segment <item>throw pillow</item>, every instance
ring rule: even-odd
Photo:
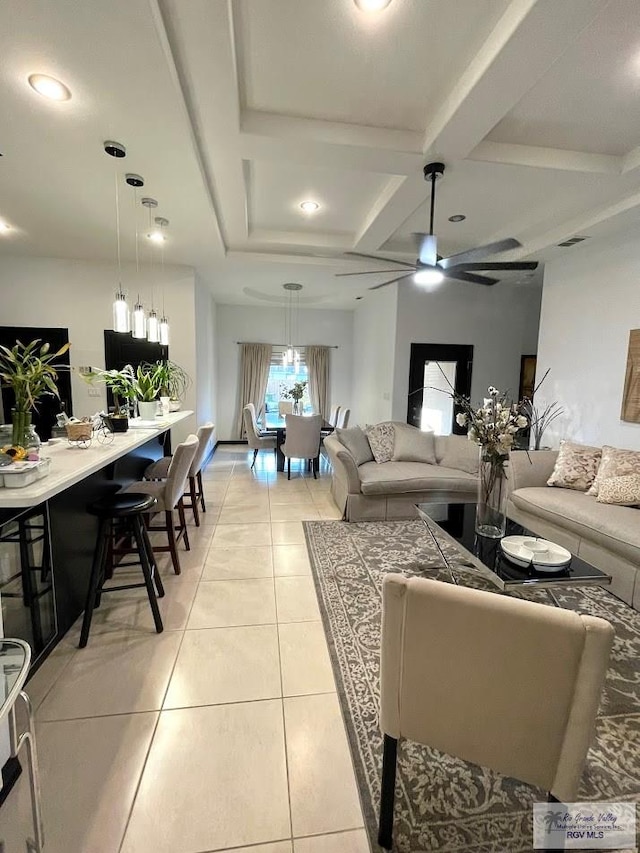
[[[587,491],[595,480],[602,453],[601,448],[594,447],[563,440],[560,444],[559,452],[554,469],[546,485],[582,491]]]
[[[597,501],[602,503],[623,506],[640,506],[640,473],[631,474],[618,476],[608,478],[602,481],[597,497]]]
[[[388,422],[384,422],[373,426],[367,425],[366,433],[374,458],[377,463],[382,463],[391,461],[393,457],[394,447],[395,432],[393,423]]]
[[[598,495],[600,488],[604,480],[614,477],[635,474],[640,474],[640,452],[631,450],[621,449],[605,445],[602,449],[602,459],[594,482],[587,493],[593,495]]]
[[[395,439],[393,455],[393,461],[421,462],[436,465],[435,442],[434,432],[424,432],[410,425],[395,425]]]
[[[367,462],[373,461],[374,457],[367,437],[365,433],[358,425],[352,428],[337,428],[335,431],[336,435],[339,440],[351,454],[354,459],[355,463],[359,466]]]
[[[477,476],[479,468],[479,447],[476,443],[471,441],[464,435],[454,434],[446,436],[437,436],[435,440],[437,464],[443,467],[463,471]]]

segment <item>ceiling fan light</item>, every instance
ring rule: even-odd
[[[444,279],[444,275],[440,270],[431,268],[417,270],[413,278],[414,282],[418,285],[427,287],[431,286],[435,286],[441,283]]]
[[[356,6],[361,10],[367,12],[380,11],[390,5],[391,0],[355,0]]]

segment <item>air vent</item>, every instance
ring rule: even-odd
[[[560,247],[569,247],[578,244],[589,238],[582,236],[576,236],[558,244],[556,244]]]

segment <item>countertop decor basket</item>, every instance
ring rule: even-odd
[[[91,440],[92,436],[92,424],[89,420],[88,422],[68,423],[65,426],[67,437],[70,441],[82,441]]]

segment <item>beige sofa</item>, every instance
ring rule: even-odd
[[[332,494],[346,521],[388,520],[412,518],[416,516],[415,503],[431,501],[454,502],[468,502],[476,499],[477,487],[478,448],[464,436],[435,436],[435,455],[437,464],[413,461],[366,462],[358,466],[350,453],[334,433],[323,440],[332,468]]]
[[[534,452],[514,451],[510,458],[509,485],[510,493],[507,506],[507,516],[540,535],[562,545],[594,566],[612,576],[610,592],[640,610],[640,509],[597,503],[596,498],[580,491],[547,486],[546,482],[553,471],[558,451],[540,451]]]

